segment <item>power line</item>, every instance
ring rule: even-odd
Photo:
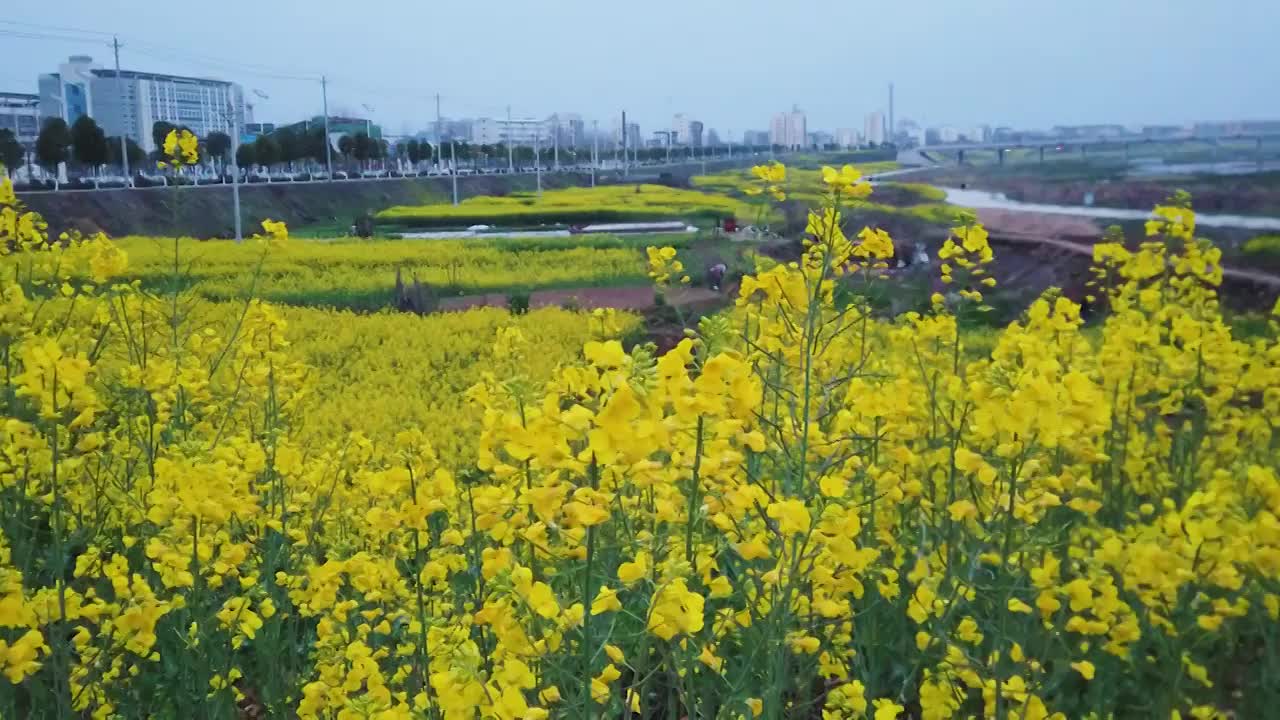
[[[22,39],[51,40],[63,41],[79,43],[84,43],[88,42],[93,43],[101,42],[105,45],[110,45],[104,39],[67,36],[41,32],[0,29],[0,37],[9,37]]]
[[[319,82],[319,73],[308,76],[296,74],[296,70],[290,70],[254,63],[226,59],[193,53],[188,50],[165,45],[129,35],[120,35],[126,46],[138,53],[166,60],[179,60],[227,71],[240,72],[261,77],[272,77],[278,79]],[[107,39],[113,37],[110,33],[88,29],[0,20],[0,24],[32,28],[32,30],[18,30],[0,29],[0,36],[28,39],[65,41],[70,42],[100,42],[109,46]],[[76,33],[92,37],[79,37],[53,33]]]
[[[111,33],[95,30],[84,29],[52,25],[46,25],[16,21],[6,20],[0,20],[0,24],[24,27],[40,30],[48,30],[62,32],[71,32],[83,34],[100,36],[104,38],[112,37]]]
[[[135,42],[129,42],[127,37],[124,46],[136,54],[168,61],[185,62],[225,72],[238,73],[258,77],[292,81],[319,82],[319,76],[307,76],[291,74],[281,71],[264,70],[250,66],[203,58],[178,51],[166,49],[154,49],[162,46],[141,47]]]
[[[212,56],[193,53],[183,48],[177,48],[145,40],[124,36],[134,48],[150,48],[150,52],[165,52],[176,58],[220,66],[221,68],[241,71],[252,74],[276,75],[286,79],[305,80],[319,82],[320,78],[320,72],[312,75],[298,75],[295,70],[281,68],[263,64],[229,60]]]

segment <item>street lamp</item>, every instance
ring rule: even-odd
[[[366,136],[372,144],[373,139],[371,125],[371,117],[366,117]],[[375,112],[375,108],[367,104],[362,104],[362,107],[369,113]],[[385,159],[383,159],[381,169],[385,169]]]
[[[234,99],[229,99],[227,111],[224,113],[224,117],[231,126],[231,136],[232,142],[231,153],[232,187],[235,239],[238,244],[243,241],[240,199],[238,156],[241,132],[239,121],[239,114],[234,106]],[[257,89],[252,89],[253,93],[262,99],[269,99],[268,95]]]

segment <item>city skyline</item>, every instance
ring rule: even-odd
[[[242,143],[248,143],[275,127],[319,122],[323,116],[255,121],[251,105],[246,109],[244,88],[233,81],[130,70],[105,68],[86,55],[74,55],[56,67],[57,71],[38,75],[38,95],[0,91],[0,128],[16,129],[19,140],[30,147],[35,140],[31,118],[61,117],[69,126],[82,114],[93,118],[109,136],[127,135],[146,151],[156,149],[151,120],[188,126],[202,137],[213,131],[232,132],[232,106],[236,107]],[[924,126],[905,116],[894,128],[893,84],[888,85],[890,114],[877,110],[866,114],[862,132],[848,127],[809,129],[806,113],[798,106],[772,115],[766,131],[745,130],[738,141],[726,129],[726,137],[686,112],[674,113],[669,127],[653,130],[654,138],[645,143],[638,123],[627,122],[627,147],[674,145],[693,149],[746,142],[785,148],[877,146],[890,142],[914,146],[1077,138],[1168,137],[1197,134],[1214,136],[1275,132],[1280,120],[1205,123],[1126,125],[1115,123],[1052,126],[1049,130],[980,124],[961,127],[949,124]],[[543,118],[515,118],[508,107],[506,117],[445,118],[441,116],[415,129],[386,132],[381,120],[373,121],[374,107],[363,103],[364,117],[342,118],[346,111],[340,107],[329,115],[346,123],[347,130],[330,130],[331,140],[353,132],[366,132],[377,138],[425,137],[436,143],[442,137],[483,145],[506,144],[552,148],[586,148],[599,133],[607,143],[620,144],[623,113],[614,117],[611,131],[599,131],[598,121],[591,121],[591,134],[580,112],[559,110]],[[255,89],[255,97],[270,97]]]
[[[217,78],[262,92],[254,112],[258,120],[281,121],[320,113],[319,74],[330,77],[330,112],[357,113],[367,104],[376,120],[395,132],[426,129],[435,118],[435,94],[440,92],[447,117],[504,117],[508,103],[520,117],[545,117],[568,108],[604,125],[624,109],[644,128],[664,128],[676,113],[686,113],[728,138],[766,128],[773,113],[795,104],[805,109],[811,128],[859,127],[868,113],[888,111],[887,83],[897,84],[897,118],[912,118],[924,125],[1047,127],[1057,124],[1116,123],[1131,125],[1280,117],[1280,98],[1267,89],[1265,28],[1280,25],[1280,9],[1260,2],[1235,3],[1231,11],[1187,3],[1134,2],[1122,7],[1096,2],[1030,10],[1006,1],[975,17],[941,4],[914,9],[852,8],[810,1],[790,15],[824,16],[824,27],[839,27],[842,21],[911,29],[907,51],[893,53],[891,32],[865,34],[840,72],[842,92],[830,93],[832,58],[849,54],[848,42],[820,43],[812,51],[726,65],[715,61],[721,41],[681,42],[691,31],[644,16],[635,20],[635,33],[658,31],[686,50],[678,55],[618,53],[607,33],[574,34],[574,43],[530,42],[547,20],[530,9],[514,8],[508,16],[519,31],[499,26],[481,44],[448,32],[398,33],[393,29],[369,42],[351,38],[349,25],[320,17],[306,22],[305,42],[281,41],[280,25],[300,22],[282,8],[233,1],[225,4],[228,16],[256,18],[236,26],[237,43],[184,42],[170,30],[190,22],[182,8],[159,6],[125,23],[112,8],[71,0],[55,15],[31,5],[13,8],[0,28],[7,53],[0,91],[35,92],[36,76],[75,54],[87,54],[102,62],[110,59],[109,36],[78,31],[93,28],[121,33],[123,69]],[[373,2],[368,12],[406,26],[443,27],[464,10],[438,7],[429,13],[404,2]],[[702,7],[689,10],[696,17],[732,28],[769,27],[785,38],[798,22],[786,17],[764,23],[765,9],[749,2],[740,14],[723,15]],[[526,73],[497,72],[492,64],[508,45],[531,55]],[[574,21],[591,4],[569,0],[562,12]],[[1191,21],[1198,30],[1172,44],[1163,39]],[[355,43],[361,51],[328,53],[325,47],[345,48]],[[861,55],[889,61],[863,64]],[[1232,37],[1229,47],[1211,37]],[[1072,64],[1058,62],[1070,53]]]

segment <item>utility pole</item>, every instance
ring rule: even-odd
[[[321,79],[322,89],[322,100],[323,104],[324,120],[326,163],[328,178],[331,181],[335,179],[334,173],[332,167],[331,137],[330,132],[330,120],[327,108],[327,79],[323,75]]]
[[[542,195],[541,173],[540,154],[540,130],[535,127],[535,168],[537,187],[537,195],[540,199]]]
[[[888,91],[889,89],[889,119],[888,137],[887,140],[891,143],[895,143],[894,135],[895,131],[894,127],[894,84],[890,81]]]
[[[455,143],[451,138],[450,143],[450,150],[452,186],[453,205],[457,206],[459,204],[458,187],[458,177],[456,163]]]
[[[560,166],[558,150],[558,144],[560,125],[558,113],[553,115],[554,123],[552,127],[553,137],[553,165],[556,171],[558,171]]]
[[[243,239],[242,230],[242,222],[240,201],[239,170],[237,156],[239,148],[240,130],[238,118],[238,109],[233,106],[231,110],[232,138],[232,185],[235,239],[237,243],[241,243]]]
[[[115,61],[115,70],[116,88],[121,105],[122,117],[124,108],[124,92],[121,77],[119,54],[120,45],[117,37],[113,35],[113,49]],[[127,150],[127,135],[123,123],[121,125],[120,146],[123,174],[126,180],[126,187],[132,187]]]
[[[621,115],[622,131],[621,135],[622,163],[622,173],[624,178],[628,176],[628,159],[627,155],[628,141],[628,129],[625,110],[623,110]]]
[[[435,95],[437,115],[437,148],[442,147],[443,138],[442,127],[442,121],[440,99],[439,92]],[[436,153],[437,167],[442,163],[440,156],[442,153],[438,152]],[[455,194],[455,205],[456,203],[456,192]]]
[[[512,131],[511,106],[507,104],[507,114],[506,141],[508,149],[509,169],[509,173],[514,173],[514,143]]]
[[[591,185],[594,189],[596,185],[596,174],[599,162],[598,145],[598,121],[593,121],[593,143],[592,152],[591,175]]]

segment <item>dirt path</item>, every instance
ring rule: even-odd
[[[531,293],[529,305],[531,309],[572,303],[584,309],[609,308],[628,310],[644,310],[654,306],[655,294],[652,285],[621,287],[597,287],[535,291]],[[485,294],[442,299],[440,305],[442,311],[455,311],[478,307],[507,307],[510,295],[503,293]],[[717,302],[728,299],[729,295],[704,288],[681,288],[668,292],[667,303],[682,306]]]
[[[1102,229],[1092,220],[1078,216],[1024,212],[996,209],[982,209],[977,211],[979,221],[993,234],[1008,234],[1060,238],[1101,238]]]
[[[1089,243],[1042,236],[1007,232],[991,232],[993,241],[1014,244],[1052,247],[1088,257],[1093,257],[1093,245]],[[1248,282],[1275,290],[1280,290],[1280,276],[1264,272],[1228,267],[1223,267],[1224,279]]]
[[[1101,230],[1092,220],[1076,216],[1037,213],[991,209],[978,211],[979,219],[992,235],[993,239],[1013,244],[1049,246],[1092,258],[1094,242],[1101,238]],[[1224,278],[1253,283],[1271,289],[1280,289],[1280,276],[1267,272],[1231,267],[1223,267]]]

